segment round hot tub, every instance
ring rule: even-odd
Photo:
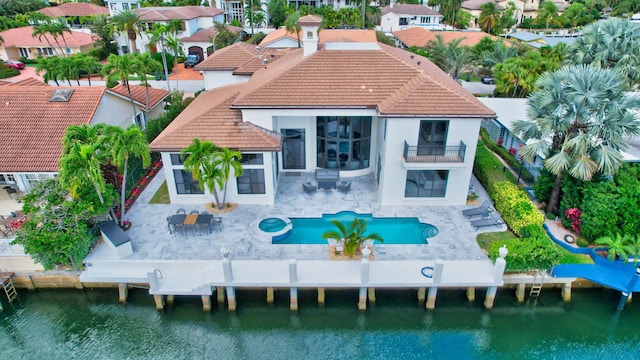
[[[285,228],[287,224],[286,223],[283,219],[277,218],[266,218],[262,220],[261,220],[259,224],[258,225],[260,230],[264,232],[272,233],[279,232]]]

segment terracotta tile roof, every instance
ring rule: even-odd
[[[319,17],[312,15],[305,15],[307,16],[300,17],[297,23],[301,26],[320,26],[322,23],[322,19]]]
[[[209,141],[220,147],[226,147],[243,151],[280,151],[281,137],[279,133],[267,130],[248,122],[242,122],[242,111],[229,108],[231,103],[235,100],[244,84],[236,84],[200,94],[150,145],[152,151],[179,151],[189,146],[195,137],[203,141]]]
[[[205,29],[201,29],[194,33],[193,35],[181,38],[180,40],[183,42],[209,42],[213,39],[217,32],[215,26]],[[225,25],[228,30],[236,34],[243,30],[241,27],[238,27],[229,25]]]
[[[270,63],[275,62],[291,50],[292,49],[285,49],[263,48],[258,54],[258,56],[253,57],[251,60],[239,67],[233,71],[233,75],[252,75],[256,71],[266,66]],[[267,65],[264,64],[265,57],[268,60]]]
[[[483,38],[487,36],[494,40],[502,40],[502,39],[481,31],[432,31],[418,27],[410,28],[393,32],[394,36],[408,47],[414,46],[421,47],[427,46],[430,40],[437,41],[437,35],[441,35],[445,44],[458,39],[463,38],[460,44],[462,46],[474,46]]]
[[[257,58],[261,51],[264,51],[264,48],[259,48],[254,45],[242,42],[238,42],[230,46],[228,46],[215,52],[202,62],[195,67],[195,70],[234,70]]]
[[[51,18],[65,16],[65,17],[74,16],[106,15],[110,14],[108,7],[100,6],[91,3],[73,2],[69,2],[56,6],[47,7],[37,11]]]
[[[40,40],[36,37],[32,37],[33,27],[29,26],[24,27],[14,28],[0,32],[0,37],[4,38],[4,43],[0,46],[7,47],[50,47],[44,37]],[[66,41],[67,46],[72,47],[80,47],[94,43],[95,40],[93,35],[71,30],[71,33],[66,32],[62,35]],[[54,46],[58,46],[51,35],[46,35]],[[62,37],[58,37],[58,41],[63,45],[63,41]]]
[[[411,15],[418,16],[422,15],[427,16],[441,16],[440,13],[427,7],[423,5],[403,4],[395,3],[392,7],[386,6],[381,9],[381,14],[384,15],[390,13],[401,15]]]
[[[224,13],[224,11],[213,7],[191,6],[181,6],[177,7],[146,7],[133,10],[140,15],[140,20],[145,21],[169,21],[174,19],[183,20],[189,20],[200,17],[213,17]]]
[[[41,81],[34,78],[27,78],[16,82],[0,81],[0,86],[49,86],[49,85]]]
[[[296,34],[288,31],[284,27],[280,27],[280,28],[272,31],[267,34],[262,40],[259,45],[259,46],[263,47],[269,45],[269,44],[284,38],[289,38],[297,42],[297,38]]]
[[[162,89],[160,89],[149,87],[149,108],[151,109],[169,95],[169,91]],[[135,101],[144,109],[146,102],[146,91],[144,86],[136,85],[130,85],[131,95]],[[129,99],[129,94],[126,86],[120,84],[109,90],[126,98]]]
[[[0,142],[2,146],[2,151],[0,157],[0,172],[57,172],[59,168],[58,163],[62,151],[61,140],[67,127],[71,125],[89,124],[105,92],[106,87],[73,87],[74,91],[68,102],[50,102],[49,100],[55,91],[66,87],[28,86],[0,86]]]
[[[377,39],[375,30],[366,30],[358,29],[354,30],[336,29],[324,29],[319,32],[319,43],[322,44],[332,42],[377,42]]]

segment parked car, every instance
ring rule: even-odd
[[[184,63],[184,68],[193,67],[198,64],[202,61],[200,54],[196,53],[191,53],[189,54],[188,54]]]
[[[481,82],[484,84],[495,84],[495,79],[491,76],[485,76],[481,78]]]
[[[25,68],[25,64],[20,61],[16,60],[5,60],[2,62],[10,68],[21,70]]]

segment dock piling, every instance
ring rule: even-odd
[[[357,305],[359,310],[361,311],[365,311],[366,310],[367,302],[367,288],[365,288],[363,287],[359,289],[359,300]]]
[[[323,288],[319,288],[317,289],[318,293],[317,295],[318,303],[320,306],[324,306],[325,302],[325,289]]]
[[[217,288],[216,286],[217,300],[219,305],[224,306],[225,300],[225,296],[224,287],[218,286]]]
[[[526,284],[524,283],[520,283],[516,285],[516,297],[519,303],[524,303],[525,299],[525,294]]]
[[[562,292],[561,290],[562,297],[564,302],[570,302],[571,300],[571,296],[572,284],[570,283],[566,283],[562,285]]]
[[[475,287],[468,287],[467,290],[466,295],[469,302],[474,302],[475,300]]]
[[[428,293],[428,295],[426,303],[426,308],[430,310],[431,310],[435,309],[435,305],[438,287],[430,287]]]
[[[417,291],[417,298],[419,303],[421,303],[425,301],[426,295],[426,288],[418,288]]]
[[[274,300],[274,288],[272,287],[267,287],[266,292],[266,299],[267,303],[272,304],[273,304]]]
[[[203,306],[203,311],[211,311],[211,299],[210,295],[201,295]]]
[[[118,288],[119,302],[122,303],[126,303],[128,295],[128,288],[126,283],[120,283],[118,284]]]
[[[155,304],[157,310],[163,310],[164,308],[165,303],[164,302],[164,296],[162,295],[153,295]]]
[[[369,288],[368,289],[368,300],[370,304],[375,304],[376,301],[375,288],[371,287]]]
[[[228,301],[228,310],[231,311],[235,311],[236,309],[236,304],[235,289],[232,287],[227,287],[226,289],[226,293]]]

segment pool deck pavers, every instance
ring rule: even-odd
[[[241,205],[231,212],[219,215],[223,218],[223,230],[215,228],[212,234],[199,234],[193,235],[169,234],[166,217],[173,214],[179,209],[206,211],[203,204],[149,204],[150,199],[165,180],[162,170],[154,178],[140,196],[125,218],[133,223],[133,227],[127,232],[131,239],[134,252],[126,260],[218,260],[222,258],[220,249],[224,247],[230,250],[230,259],[255,260],[328,260],[328,245],[271,245],[271,239],[257,230],[259,220],[275,215],[291,217],[319,217],[323,214],[348,210],[377,217],[418,217],[421,222],[433,224],[439,229],[439,235],[429,239],[428,245],[374,245],[375,260],[487,260],[486,256],[477,244],[476,236],[479,232],[505,230],[506,226],[485,228],[478,232],[460,212],[470,206],[382,206],[378,200],[376,180],[372,174],[348,179],[352,182],[351,192],[345,194],[334,190],[318,190],[312,194],[303,194],[302,183],[314,180],[311,172],[281,174],[276,199],[276,205]],[[116,260],[115,256],[104,244],[100,244],[86,260]],[[481,201],[489,197],[474,177],[472,182]]]

